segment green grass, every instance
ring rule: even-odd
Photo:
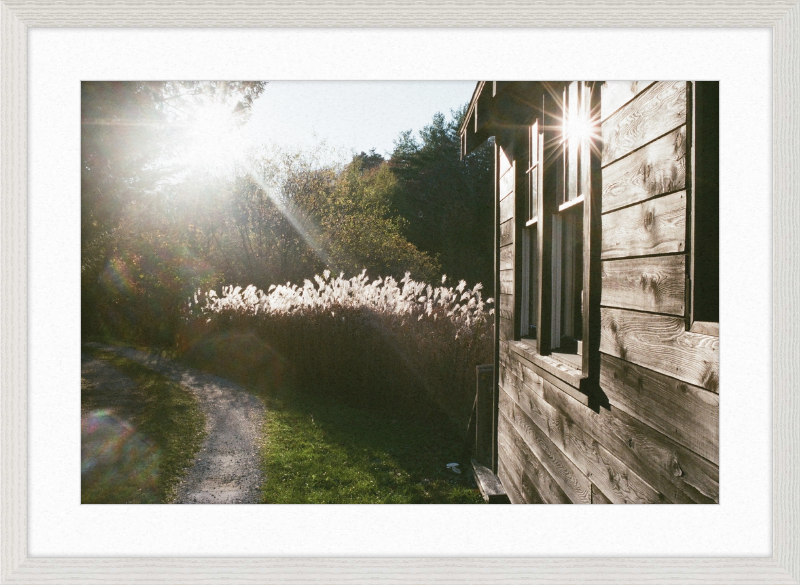
[[[282,397],[266,397],[267,408],[263,462],[266,479],[262,490],[265,503],[484,503],[472,479],[468,461],[463,458],[463,445],[440,425],[375,415],[347,406],[333,399],[316,396],[302,397],[284,392]],[[450,462],[459,462],[462,474],[456,474],[445,467]]]
[[[96,413],[110,412],[129,421],[139,439],[137,448],[120,448],[119,436],[107,443],[116,449],[116,460],[105,458],[102,465],[97,465],[88,473],[82,473],[82,503],[166,503],[174,498],[176,488],[186,469],[192,462],[201,445],[205,432],[205,419],[193,396],[181,386],[162,375],[133,361],[108,352],[84,348],[85,352],[110,364],[135,382],[135,387],[128,391],[121,407],[116,396],[114,410],[104,409],[104,397],[82,391],[82,406]],[[105,447],[106,455],[111,451],[111,447]]]

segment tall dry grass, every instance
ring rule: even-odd
[[[466,426],[475,392],[475,365],[492,361],[492,299],[482,299],[480,283],[468,289],[464,280],[449,288],[444,277],[439,287],[412,280],[408,274],[398,282],[391,277],[370,281],[365,272],[353,278],[333,277],[327,271],[302,285],[271,286],[266,293],[253,287],[224,287],[220,296],[214,291],[199,291],[187,305],[186,327],[180,337],[181,349],[191,361],[242,381],[275,388],[287,382],[304,391],[330,393],[356,406],[410,416],[444,416],[457,427]]]

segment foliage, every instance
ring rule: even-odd
[[[421,252],[405,238],[402,232],[406,222],[396,216],[392,207],[397,191],[397,179],[386,163],[377,163],[367,155],[360,155],[355,157],[340,176],[325,208],[322,222],[326,235],[331,269],[348,273],[355,273],[363,269],[372,274],[400,277],[409,270],[423,280],[432,279],[439,270],[438,263],[427,254]]]
[[[437,257],[443,270],[448,274],[471,281],[488,283],[492,293],[493,273],[493,219],[494,215],[493,186],[493,144],[488,143],[461,160],[458,128],[467,110],[466,106],[452,112],[449,120],[440,112],[434,116],[432,122],[421,130],[417,139],[411,130],[402,132],[397,140],[389,163],[398,180],[398,191],[395,204],[400,215],[405,220],[403,233],[416,248]]]
[[[410,131],[401,135],[389,162],[373,150],[331,162],[323,148],[305,153],[278,149],[244,152],[221,172],[204,164],[228,147],[217,143],[199,156],[193,139],[199,117],[219,114],[232,125],[242,124],[266,84],[260,82],[87,82],[82,85],[82,164],[81,302],[83,339],[111,337],[150,346],[175,348],[196,365],[254,386],[296,389],[272,420],[273,428],[286,430],[277,444],[287,445],[286,457],[273,450],[267,463],[286,477],[296,495],[305,470],[297,461],[312,456],[303,436],[330,460],[353,459],[352,479],[366,502],[386,499],[391,484],[399,501],[467,501],[475,495],[435,475],[446,452],[422,446],[426,440],[449,445],[430,430],[450,424],[463,433],[474,396],[475,365],[492,361],[492,299],[482,299],[481,285],[427,286],[443,268],[471,282],[492,282],[492,224],[491,151],[484,148],[460,161],[457,127],[464,111],[454,112],[451,121],[438,113],[416,140]],[[169,452],[168,424],[195,424],[168,419],[179,405],[169,389],[147,379],[130,364],[117,364],[141,381],[147,408],[159,406],[161,414],[150,411],[151,431]],[[431,460],[415,469],[410,455],[390,451],[388,428]],[[372,437],[353,408],[369,410],[382,429]],[[366,439],[376,443],[363,457],[336,443]],[[305,412],[330,423],[324,431],[304,423]],[[292,423],[304,434],[293,441],[286,425]],[[372,459],[393,463],[371,470]],[[272,484],[274,500],[286,495]],[[346,280],[342,274],[361,274]]]
[[[175,164],[175,156],[186,147],[189,128],[187,106],[201,107],[211,102],[230,109],[235,119],[245,120],[248,109],[264,88],[264,82],[83,82],[82,86],[81,197],[81,299],[83,336],[88,337],[106,334],[128,335],[132,332],[151,342],[169,341],[170,333],[166,327],[160,327],[155,339],[147,338],[148,328],[140,325],[161,318],[161,313],[171,311],[179,299],[206,280],[200,275],[187,273],[187,254],[198,261],[190,245],[192,224],[182,222],[185,209],[175,191],[176,180],[187,170]],[[146,273],[139,268],[157,261],[161,275],[168,275],[169,284],[150,289]],[[138,312],[141,308],[151,309],[167,297],[162,293],[180,288],[179,295],[169,297],[168,304],[153,311]],[[117,268],[126,273],[129,279],[126,283],[112,274]],[[131,305],[131,298],[143,295],[148,299]]]
[[[178,325],[178,308],[192,290],[216,288],[225,283],[252,283],[263,289],[273,283],[301,281],[325,269],[353,274],[365,269],[371,274],[399,279],[408,270],[421,280],[431,280],[445,265],[455,272],[490,282],[491,244],[484,236],[492,214],[481,215],[478,195],[484,159],[477,155],[459,162],[455,119],[448,122],[440,114],[421,133],[421,144],[405,133],[388,163],[374,150],[354,155],[349,162],[327,163],[324,147],[312,152],[275,151],[254,152],[223,174],[183,162],[180,154],[191,148],[191,114],[213,104],[230,113],[232,125],[244,121],[254,100],[265,90],[262,82],[87,82],[82,85],[82,333],[85,338],[117,337],[162,348],[173,344]]]
[[[252,287],[225,287],[220,297],[213,290],[196,295],[188,305],[186,328],[181,337],[181,346],[191,360],[225,370],[244,351],[263,356],[257,360],[265,369],[258,374],[263,379],[285,378],[286,373],[297,387],[327,392],[356,406],[376,411],[397,411],[413,417],[439,416],[442,412],[456,428],[465,428],[474,396],[476,365],[491,361],[492,344],[491,299],[483,301],[480,284],[469,290],[463,280],[456,287],[432,286],[411,279],[408,274],[399,282],[390,277],[370,282],[365,272],[350,279],[332,278],[328,271],[300,287],[296,285],[272,286],[267,293]],[[246,350],[239,344],[235,355],[230,353],[228,339],[231,331],[248,332],[260,342]],[[227,370],[227,374],[241,377],[241,372]]]
[[[278,151],[253,162],[247,171],[236,178],[236,185],[231,195],[232,214],[247,265],[234,281],[253,282],[263,288],[274,282],[301,280],[326,268],[335,271],[357,272],[364,269],[376,274],[400,277],[407,269],[427,278],[439,270],[435,260],[417,250],[402,234],[402,222],[393,211],[392,203],[396,190],[396,179],[379,155],[358,155],[340,169],[337,165],[320,166],[318,152],[302,153]]]

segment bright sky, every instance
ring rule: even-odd
[[[451,111],[468,102],[476,85],[475,81],[385,81],[286,81],[268,83],[264,92],[254,104],[246,133],[255,144],[270,143],[280,147],[311,147],[324,140],[330,148],[343,149],[345,153],[367,151],[372,148],[385,155],[393,151],[393,142],[402,130],[416,131],[430,123],[435,112],[443,112],[449,119]]]

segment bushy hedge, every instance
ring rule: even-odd
[[[179,339],[186,356],[199,365],[212,366],[214,370],[239,380],[274,387],[289,382],[303,391],[331,393],[359,407],[412,416],[426,416],[438,409],[456,426],[466,426],[475,392],[475,365],[492,361],[492,299],[482,300],[480,283],[469,289],[463,280],[455,287],[446,287],[446,278],[436,287],[412,280],[408,274],[399,282],[389,277],[370,282],[364,271],[352,279],[332,278],[328,271],[301,285],[272,286],[266,293],[253,287],[224,287],[221,294],[200,291],[188,304],[186,326]]]

